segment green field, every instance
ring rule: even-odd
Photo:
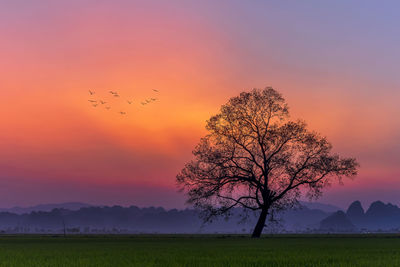
[[[0,266],[134,266],[400,266],[400,236],[394,235],[342,235],[320,236],[292,235],[266,236],[257,240],[251,239],[246,236],[207,236],[161,235],[153,236],[78,236],[65,237],[57,236],[0,236]]]

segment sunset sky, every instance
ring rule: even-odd
[[[344,207],[354,200],[361,200],[365,206],[377,199],[400,205],[400,21],[398,1],[287,1],[142,1],[102,0],[29,1],[7,0],[0,3],[0,207],[24,206],[46,203],[77,201],[93,204],[184,207],[184,196],[176,191],[175,175],[191,157],[191,151],[205,132],[205,121],[230,98],[245,90],[272,86],[283,94],[290,107],[292,118],[301,118],[308,122],[309,127],[328,137],[337,153],[357,158],[361,166],[356,180],[345,180],[344,186],[333,185],[319,201]],[[104,99],[112,109],[106,110],[103,104],[92,108],[88,99]],[[143,106],[139,102],[151,97],[159,98],[156,102]],[[108,90],[118,91],[120,98],[113,97]],[[88,89],[97,92],[92,97]],[[132,106],[126,103],[133,98]],[[124,117],[119,111],[127,112]]]

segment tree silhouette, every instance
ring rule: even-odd
[[[354,177],[357,173],[358,164],[354,158],[343,158],[331,152],[332,146],[325,137],[307,129],[305,122],[301,121],[290,121],[288,107],[282,95],[272,88],[268,87],[262,90],[255,89],[250,92],[242,92],[239,96],[231,98],[228,103],[222,106],[219,114],[211,117],[207,122],[206,128],[209,133],[203,138],[193,151],[194,159],[185,165],[177,177],[178,187],[187,194],[188,198],[187,202],[202,210],[203,217],[206,221],[220,215],[228,215],[233,208],[238,207],[258,212],[259,218],[251,237],[260,237],[264,227],[267,216],[279,210],[290,208],[297,204],[300,196],[304,194],[310,198],[317,198],[322,194],[322,189],[336,179],[341,183],[343,177]]]

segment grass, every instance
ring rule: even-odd
[[[284,235],[263,237],[257,240],[242,236],[193,235],[151,235],[147,236],[77,236],[65,237],[39,236],[0,236],[0,266],[94,266],[98,267],[107,266],[292,266],[400,266],[400,236],[395,235]]]

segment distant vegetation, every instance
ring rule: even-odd
[[[0,232],[4,234],[37,233],[42,234],[67,234],[103,234],[176,233],[198,234],[205,233],[247,234],[251,232],[254,224],[257,220],[257,213],[250,217],[243,223],[243,210],[239,208],[233,209],[231,219],[227,220],[220,218],[204,225],[198,212],[192,209],[179,210],[175,209],[167,210],[159,207],[139,208],[135,206],[127,207],[116,206],[110,207],[97,207],[82,203],[73,204],[67,203],[59,205],[61,207],[84,207],[77,210],[69,210],[62,208],[56,208],[50,211],[34,211],[23,214],[18,214],[7,212],[0,212]],[[264,233],[344,233],[377,232],[400,232],[400,208],[391,204],[385,204],[379,201],[373,202],[365,213],[360,202],[356,201],[345,211],[332,212],[336,207],[314,203],[302,203],[302,207],[298,209],[290,209],[278,214],[272,222],[268,221]],[[40,205],[35,208],[39,209],[47,209],[58,205]],[[35,207],[27,208],[32,211]]]

